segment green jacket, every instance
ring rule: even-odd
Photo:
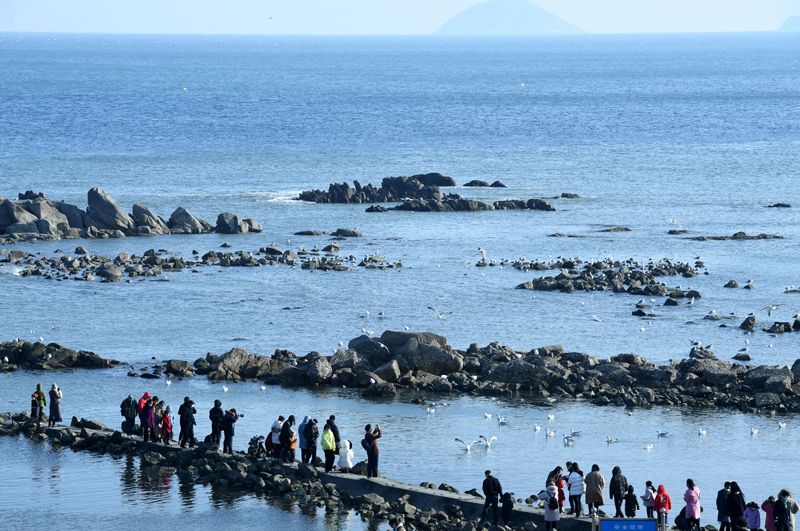
[[[40,382],[37,386],[36,392],[38,396],[38,399],[40,408],[44,408],[47,404],[46,397],[41,383]]]
[[[323,450],[335,450],[336,448],[335,438],[333,432],[329,430],[323,432],[321,438],[321,444]]]

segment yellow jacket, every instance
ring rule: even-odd
[[[329,430],[323,432],[321,438],[321,444],[323,450],[336,450],[335,438],[333,432]]]

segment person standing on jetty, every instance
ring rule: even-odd
[[[336,443],[329,422],[324,427],[321,439],[321,443],[325,458],[325,472],[328,473],[332,470],[335,462],[335,453]]]
[[[614,518],[624,518],[625,516],[622,511],[622,507],[628,486],[627,478],[622,474],[619,466],[615,466],[612,470],[612,478],[609,487],[609,497],[614,500],[616,511]]]
[[[726,508],[726,513],[729,518],[730,522],[735,523],[739,517],[743,517],[746,506],[746,500],[737,482],[733,481],[730,485],[730,493],[728,494]]]
[[[301,452],[301,463],[306,464],[308,463],[308,456],[307,443],[305,435],[305,430],[310,420],[310,416],[306,415],[303,420],[298,426],[297,432],[298,434],[298,444],[300,448]]]
[[[282,425],[279,436],[279,441],[281,448],[281,458],[284,463],[289,463],[290,450],[292,434],[292,428],[295,423],[295,417],[291,414]]]
[[[654,507],[656,490],[653,486],[652,481],[648,480],[646,483],[645,494],[641,496],[642,500],[642,505],[645,507],[646,511],[647,518],[654,518]]]
[[[701,508],[700,503],[701,493],[699,489],[691,478],[686,481],[687,489],[684,496],[684,500],[686,503],[686,509],[685,514],[689,531],[693,531],[695,528],[700,529]]]
[[[665,489],[664,485],[659,485],[656,494],[654,509],[659,518],[663,515],[665,528],[668,521],[668,514],[672,507],[671,498]]]
[[[560,519],[560,511],[558,499],[558,490],[555,483],[552,479],[548,479],[546,485],[546,489],[540,492],[537,496],[537,498],[545,502],[545,531],[551,531],[557,528],[557,523]]]
[[[314,464],[317,456],[317,446],[320,435],[318,427],[318,423],[317,419],[312,419],[307,424],[304,431],[305,431],[304,435],[306,442],[306,448],[308,463]]]
[[[485,523],[488,512],[489,505],[492,507],[493,517],[493,524],[497,526],[498,518],[498,503],[503,491],[499,480],[493,476],[490,470],[486,470],[482,487],[485,498],[484,507],[480,516],[479,520]]]
[[[132,437],[134,433],[134,427],[137,414],[137,404],[132,395],[130,395],[120,404],[120,411],[121,415],[124,419],[125,432],[128,438]]]
[[[564,484],[562,469],[559,465],[555,469],[548,474],[547,481],[546,483],[552,480],[557,489],[557,494],[559,506],[559,513],[563,512],[563,506],[565,498],[562,488]]]
[[[580,518],[582,511],[581,498],[585,491],[585,486],[583,474],[577,462],[573,462],[571,465],[571,472],[567,480],[569,493],[570,505],[573,511],[573,515]]]
[[[600,473],[600,469],[597,464],[593,464],[590,472],[585,479],[585,499],[587,506],[588,515],[590,516],[595,513],[598,507],[604,505],[604,499],[605,477]]]
[[[625,514],[627,518],[636,518],[636,511],[640,509],[637,497],[634,492],[634,486],[629,484],[628,490],[625,496]]]
[[[369,423],[365,428],[365,436],[362,441],[362,445],[367,452],[368,461],[367,468],[367,478],[379,477],[379,455],[380,453],[377,440],[382,437],[382,431],[376,423],[374,431]]]
[[[195,418],[196,410],[194,406],[194,402],[187,396],[184,400],[183,404],[179,407],[178,414],[180,418],[181,432],[180,431],[179,441],[181,448],[186,448],[186,444],[188,443],[189,447],[194,447],[194,427],[196,424]]]
[[[214,402],[214,407],[209,412],[209,418],[211,422],[211,426],[212,430],[211,435],[211,442],[219,448],[220,444],[221,434],[223,427],[224,418],[226,414],[221,407],[222,403],[217,398]]]
[[[41,422],[43,419],[45,406],[47,406],[47,402],[43,388],[41,383],[37,384],[36,393],[39,406],[37,418],[37,422]]]
[[[273,458],[277,459],[281,459],[282,451],[280,439],[282,426],[284,422],[284,418],[281,414],[276,421],[272,424],[270,436],[272,442],[273,448]]]
[[[50,411],[48,423],[48,426],[55,426],[57,422],[62,422],[62,414],[60,406],[60,400],[63,396],[63,393],[56,383],[53,383],[50,392],[49,390],[50,400]]]
[[[717,496],[716,505],[718,512],[718,520],[720,523],[720,527],[719,531],[732,531],[731,521],[727,514],[727,502],[730,491],[731,483],[726,481],[724,484],[724,488],[719,491]]]
[[[788,489],[782,489],[779,494],[778,498],[773,505],[773,513],[775,526],[777,531],[792,531],[793,527],[791,515],[792,514],[790,505],[791,495]]]
[[[162,416],[162,440],[165,445],[169,446],[172,439],[173,427],[171,413],[171,407],[167,405]]]
[[[342,441],[340,452],[338,465],[341,472],[345,473],[349,473],[353,465],[354,453],[352,449],[352,445],[349,440],[344,440],[346,441]]]
[[[225,438],[224,440],[223,453],[233,453],[232,445],[235,432],[235,423],[241,415],[237,415],[236,409],[232,409],[225,412],[223,420],[223,426]],[[218,401],[215,401],[215,406]]]
[[[148,397],[140,413],[140,417],[142,432],[142,441],[146,442],[149,440],[156,443],[154,428],[154,412],[153,399]]]
[[[341,443],[341,441],[339,429],[335,422],[335,415],[330,415],[330,416],[327,422],[334,437],[336,447],[335,450],[335,454],[338,455]]]
[[[31,396],[31,419],[39,423],[40,415],[40,410],[38,394],[34,392]]]

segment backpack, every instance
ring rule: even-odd
[[[551,495],[551,496],[548,502],[548,508],[551,510],[558,510],[559,508],[559,503],[556,496]]]
[[[372,446],[364,437],[361,442],[362,447],[366,450],[368,454],[372,452]]]

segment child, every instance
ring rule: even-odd
[[[645,508],[647,513],[647,518],[654,518],[654,512],[653,508],[655,501],[655,496],[656,492],[654,486],[653,488],[652,481],[647,480],[646,485],[645,494],[641,497]]]
[[[761,508],[765,513],[765,519],[764,526],[767,531],[776,531],[776,525],[775,527],[774,517],[773,506],[775,502],[775,497],[771,496],[761,504]]]
[[[290,431],[291,435],[289,440],[290,444],[289,450],[287,454],[287,461],[290,463],[294,463],[296,454],[297,434],[296,430],[292,429]]]
[[[501,515],[505,526],[508,526],[511,516],[512,510],[514,506],[514,499],[511,492],[505,492],[502,496],[501,500],[502,506]]]
[[[338,464],[340,471],[344,473],[348,473],[353,466],[354,453],[352,449],[352,445],[349,440],[343,441],[341,446],[339,460]]]
[[[640,505],[636,496],[634,493],[634,489],[633,485],[629,485],[627,493],[624,497],[625,505],[625,516],[631,518],[636,518],[636,510],[640,509]]]
[[[760,513],[758,506],[755,502],[751,502],[747,504],[747,505],[743,515],[747,520],[748,524],[748,528],[752,531],[757,531],[761,524]]]
[[[656,512],[658,518],[662,518],[666,528],[668,521],[668,514],[672,507],[671,498],[663,485],[659,485],[655,497],[654,509]]]
[[[162,419],[162,429],[161,431],[162,439],[165,445],[170,445],[170,441],[172,438],[172,427],[171,408],[167,405],[163,412]]]

